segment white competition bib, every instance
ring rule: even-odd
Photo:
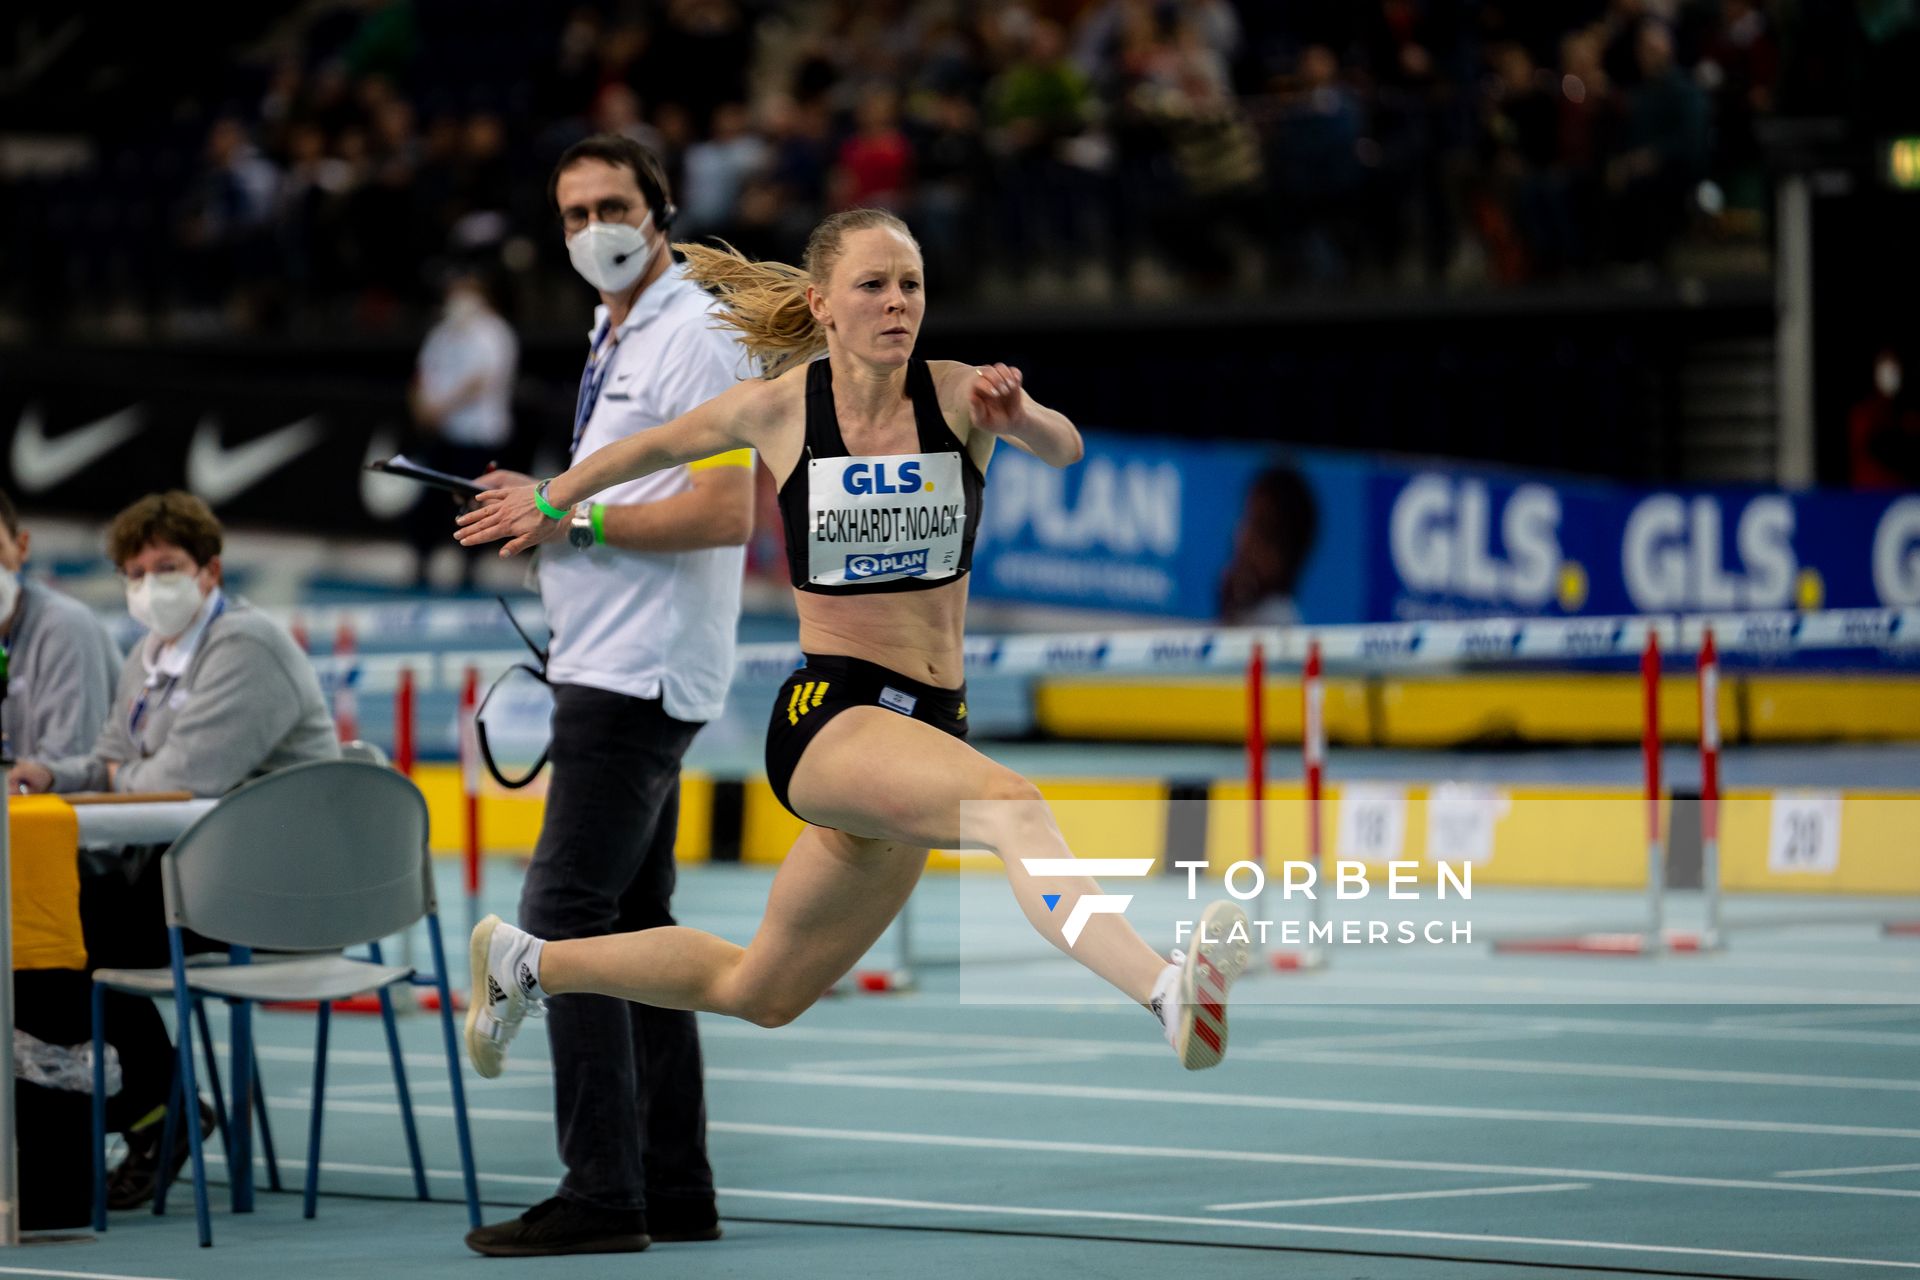
[[[809,461],[808,582],[819,587],[920,577],[932,580],[951,578],[958,572],[967,517],[959,452],[817,459]]]

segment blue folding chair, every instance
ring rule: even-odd
[[[171,1152],[178,1118],[193,1111],[198,1092],[187,1013],[199,997],[223,998],[233,1005],[233,1113],[228,1119],[228,1155],[236,1212],[252,1208],[250,1099],[257,1094],[251,1054],[251,1005],[256,1002],[318,1001],[315,1063],[303,1215],[315,1216],[331,1001],[374,992],[379,996],[417,1197],[430,1199],[392,1007],[391,987],[417,981],[411,968],[382,964],[378,940],[426,921],[448,1066],[469,1221],[480,1226],[477,1180],[428,844],[428,812],[412,781],[370,762],[335,760],[289,767],[250,782],[226,796],[181,836],[161,859],[172,967],[168,970],[98,970],[93,977],[95,1230],[106,1230],[105,1099],[102,999],[105,988],[174,995],[180,1033],[175,1105],[169,1105],[161,1152]],[[189,1122],[188,1137],[200,1244],[212,1244],[200,1125]],[[183,953],[183,929],[230,945],[232,964],[188,965]],[[282,953],[270,963],[251,963],[253,948]],[[155,1213],[164,1212],[165,1181],[155,1185]],[[368,946],[369,959],[348,958],[345,947]]]

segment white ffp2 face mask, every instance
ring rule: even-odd
[[[1898,395],[1902,385],[1902,371],[1899,364],[1891,360],[1882,360],[1875,365],[1875,386],[1882,395],[1890,399]]]
[[[603,293],[618,293],[632,286],[649,266],[658,250],[660,241],[650,240],[643,229],[652,223],[651,213],[640,227],[619,223],[594,222],[568,237],[567,246],[571,263],[585,280]]]
[[[17,571],[0,568],[0,624],[4,624],[12,615],[20,597],[21,585]]]
[[[186,630],[199,610],[204,597],[194,574],[178,571],[148,574],[138,581],[127,584],[126,590],[129,613],[136,621],[163,640],[173,640]]]

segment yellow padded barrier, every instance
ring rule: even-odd
[[[1884,680],[1774,676],[1746,676],[1747,736],[1756,741],[1827,739],[1920,739],[1920,680]]]
[[[1486,676],[1439,679],[1392,678],[1381,681],[1379,740],[1384,746],[1429,747],[1476,741],[1639,742],[1642,730],[1642,691],[1638,676],[1565,674]],[[1662,675],[1659,696],[1660,726],[1665,740],[1697,741],[1699,727],[1697,684],[1693,676]],[[1723,735],[1732,736],[1737,708],[1736,692],[1723,681],[1719,702]]]
[[[537,840],[545,808],[545,789],[550,773],[546,771],[530,786],[517,792],[501,788],[489,777],[483,778],[480,801],[480,827],[483,853],[530,854]],[[459,856],[464,853],[465,809],[460,767],[450,763],[418,765],[413,776],[429,807],[431,847],[436,855]],[[707,858],[711,837],[712,778],[690,770],[683,774],[676,851],[680,861],[698,861]]]
[[[1473,869],[1473,884],[1616,888],[1644,887],[1646,859],[1645,810],[1639,796],[1629,788],[1498,788],[1505,801],[1504,814],[1495,822],[1492,857]],[[1245,783],[1233,782],[1211,787],[1206,856],[1212,874],[1220,874],[1234,861],[1248,857],[1251,838],[1250,792]],[[1270,863],[1305,858],[1308,809],[1302,786],[1292,783],[1267,787],[1265,847]],[[1427,786],[1407,785],[1403,859],[1422,863],[1421,880],[1432,881],[1427,853]],[[1340,846],[1341,786],[1328,786],[1322,802],[1322,846],[1329,875]]]
[[[1034,692],[1035,724],[1044,732],[1056,737],[1183,742],[1242,742],[1246,738],[1247,698],[1245,682],[1214,677],[1162,678],[1150,682],[1088,678],[1066,678],[1037,682]],[[1360,680],[1327,679],[1325,717],[1330,740],[1343,743],[1367,742],[1370,731],[1366,686]],[[1269,742],[1299,739],[1302,722],[1302,696],[1298,681],[1267,680],[1263,692],[1263,718]]]
[[[1920,895],[1920,795],[1906,794],[1844,793],[1841,802],[1838,862],[1831,872],[1776,872],[1769,869],[1772,804],[1770,792],[1734,792],[1724,799],[1721,815],[1721,883],[1727,891],[1758,891]]]

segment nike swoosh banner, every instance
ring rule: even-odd
[[[414,444],[404,396],[413,353],[398,348],[347,353],[335,377],[315,352],[264,363],[234,349],[202,353],[135,351],[83,358],[76,353],[0,353],[0,483],[24,508],[108,517],[141,495],[171,488],[189,489],[207,499],[223,519],[324,532],[400,536],[410,502],[362,484],[368,451],[378,444],[386,455]],[[286,367],[301,362],[313,367],[295,374]],[[502,450],[502,465],[512,465],[512,450]]]

